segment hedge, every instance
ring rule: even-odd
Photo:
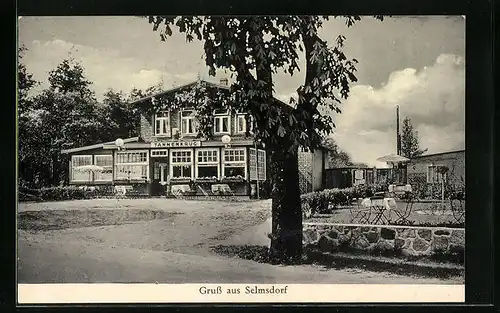
[[[340,189],[337,188],[333,189],[325,189],[325,190],[308,193],[301,195],[301,201],[303,216],[307,218],[315,214],[321,214],[330,213],[331,211],[336,209],[340,206],[350,205],[351,200],[357,198],[364,198],[372,196],[377,192],[387,190],[386,185],[376,185],[372,186],[362,186]]]
[[[25,188],[19,190],[19,201],[57,201],[72,200],[91,199],[105,197],[114,196],[114,187],[112,186],[84,187],[68,186],[63,186],[59,187],[49,187],[36,190],[31,189],[29,190]]]

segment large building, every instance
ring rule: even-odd
[[[108,142],[82,147],[78,147],[61,151],[70,156],[69,167],[69,185],[108,185],[121,186],[125,189],[133,189],[137,192],[154,196],[165,195],[174,195],[180,192],[198,195],[208,195],[226,193],[237,195],[250,195],[255,193],[258,180],[260,186],[265,186],[268,179],[268,160],[266,151],[263,146],[255,142],[248,125],[246,116],[229,108],[213,111],[213,127],[210,136],[198,136],[196,112],[199,108],[186,105],[179,99],[201,85],[206,89],[228,93],[229,89],[226,82],[222,81],[218,84],[198,80],[198,81],[138,100],[133,103],[142,109],[140,116],[140,133],[138,137],[123,139],[120,147],[114,142]],[[324,150],[317,150],[314,154],[308,153],[315,161],[299,165],[302,184],[302,192],[321,189],[324,175]],[[153,108],[155,101],[163,97],[173,102],[165,105],[161,111]],[[301,152],[301,160],[305,156]]]

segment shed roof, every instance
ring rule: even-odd
[[[61,153],[66,154],[74,153],[77,152],[90,150],[95,149],[104,148],[105,145],[110,145],[114,144],[114,141],[109,141],[111,142],[107,142],[91,145],[74,148],[62,150]],[[124,143],[137,142],[139,141],[139,137],[130,137],[132,138],[123,139]]]
[[[412,159],[410,160],[422,158],[435,156],[440,155],[456,153],[465,152],[465,149],[461,149],[459,150],[455,150],[444,152],[435,153],[431,154],[426,154],[410,158]]]

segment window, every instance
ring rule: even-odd
[[[192,168],[193,161],[192,154],[192,150],[171,150],[171,169],[170,171],[173,178],[187,178],[191,179],[193,175]]]
[[[165,112],[160,112],[155,115],[155,136],[168,136],[168,138],[171,134],[170,127],[170,115],[168,111],[163,111]]]
[[[116,152],[116,166],[115,177],[116,179],[137,180],[147,179],[148,177],[149,166],[148,165],[148,151],[129,151],[127,152]]]
[[[254,117],[252,116],[250,116],[249,119],[250,124],[248,128],[250,134],[253,134],[254,126]]]
[[[243,114],[237,114],[236,117],[236,121],[235,125],[236,129],[236,133],[241,134],[247,133],[246,132],[246,116]]]
[[[96,171],[94,174],[94,180],[97,181],[112,181],[113,163],[113,159],[112,155],[95,155],[94,158],[95,165],[101,167],[103,171]]]
[[[258,150],[258,163],[256,163],[256,158],[255,149],[251,148],[250,149],[250,179],[252,180],[256,180],[256,173],[258,168],[258,174],[259,180],[266,180],[266,154],[265,150]],[[258,166],[255,165],[258,164]]]
[[[181,134],[184,135],[192,135],[196,133],[196,123],[195,112],[192,110],[184,110],[180,112],[181,116]]]
[[[230,121],[229,110],[215,110],[214,113],[214,134],[229,134],[230,132]]]
[[[202,150],[197,150],[197,178],[219,178],[219,149],[204,149]]]
[[[246,148],[239,148],[237,149],[224,149],[224,161],[223,163],[224,167],[224,171],[223,176],[226,178],[230,177],[233,178],[242,178],[246,179]]]
[[[151,157],[168,157],[168,149],[159,149],[157,150],[151,150]]]
[[[73,155],[71,159],[71,175],[72,181],[84,182],[88,182],[92,181],[92,173],[89,169],[85,169],[85,166],[89,166],[92,165],[92,155]]]
[[[445,175],[441,174],[441,170],[445,167],[444,166],[436,165],[429,165],[427,169],[427,183],[441,183],[444,177],[444,181],[446,181],[447,176],[446,172]]]

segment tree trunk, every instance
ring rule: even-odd
[[[264,142],[271,160],[269,170],[272,189],[271,195],[272,199],[272,228],[270,254],[273,262],[284,263],[293,263],[299,261],[302,255],[302,214],[300,196],[297,150],[291,153],[287,149],[293,145],[287,137],[291,135],[289,129],[284,137],[278,139],[279,143],[273,142]],[[255,68],[257,81],[266,83],[261,89],[261,94],[258,100],[262,103],[274,103],[273,92],[273,76],[271,64],[267,55],[257,53],[259,46],[264,46],[264,33],[259,19],[251,18],[242,25],[242,29],[255,29],[250,35],[254,49],[253,55],[256,64]],[[245,61],[235,65],[238,72],[238,79],[245,82],[254,80],[248,68],[245,65]],[[258,121],[258,127],[262,130],[266,128],[270,132],[276,134],[278,128],[268,128],[268,124],[264,121]],[[243,42],[240,47],[242,47],[241,56],[246,55],[246,37],[242,37]],[[257,115],[263,115],[263,111]]]
[[[297,153],[288,153],[285,148],[280,151],[270,151],[270,170],[272,186],[272,224],[271,245],[270,253],[273,261],[280,263],[295,263],[299,261],[302,255],[302,214],[300,198],[298,163],[298,157]]]

